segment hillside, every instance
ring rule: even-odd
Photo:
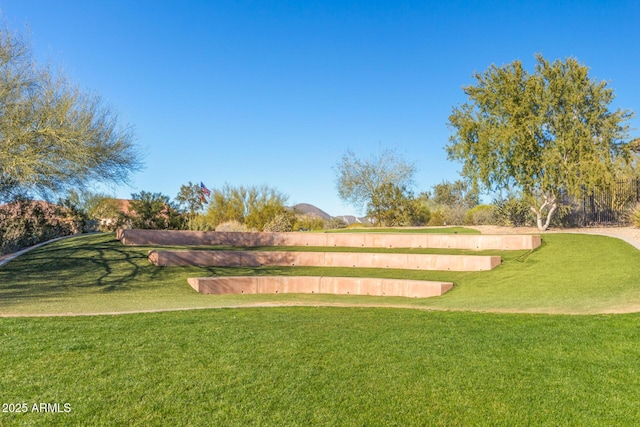
[[[311,216],[320,218],[326,221],[330,220],[333,218],[338,219],[342,221],[348,225],[355,223],[366,224],[371,224],[370,220],[366,217],[358,217],[351,215],[341,215],[333,217],[326,212],[319,208],[311,204],[305,203],[300,203],[291,207],[292,210],[297,213]]]
[[[321,209],[313,205],[306,203],[300,203],[293,206],[292,209],[297,213],[311,216],[320,218],[326,221],[332,219],[331,215],[330,215]]]

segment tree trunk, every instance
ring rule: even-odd
[[[538,208],[532,206],[531,210],[536,214],[537,226],[540,231],[546,231],[554,214],[558,207],[557,202],[557,198],[552,194],[550,195],[544,195],[544,203]],[[543,214],[546,207],[547,210],[546,219],[544,224],[542,223],[543,219]]]

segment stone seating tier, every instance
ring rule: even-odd
[[[497,250],[532,250],[541,245],[541,237],[537,235],[491,235],[391,233],[267,233],[215,232],[148,230],[118,230],[117,237],[125,245],[182,246],[225,246],[248,247],[270,246],[357,247],[376,247]],[[500,257],[488,256],[425,254],[408,254],[331,252],[239,251],[177,251],[155,250],[149,252],[149,260],[156,265],[251,266],[271,265],[286,266],[296,265],[336,267],[387,268],[463,271],[489,270],[500,264]],[[267,276],[188,278],[189,283],[197,292],[218,294],[229,293],[317,293],[419,297],[429,297],[441,295],[453,287],[452,283],[415,280],[360,278]]]
[[[396,296],[419,298],[440,296],[452,288],[453,284],[449,282],[368,278],[290,276],[240,276],[236,277],[215,277],[189,278],[188,282],[197,292],[207,294],[252,294],[275,293],[309,293],[351,295]]]
[[[358,247],[433,248],[441,249],[448,248],[455,249],[500,250],[532,250],[541,245],[541,235],[489,235],[455,234],[403,233],[304,233],[300,232],[284,233],[234,232],[208,232],[192,231],[127,229],[117,231],[117,237],[124,245],[185,246],[237,246],[246,247],[269,246]]]
[[[194,250],[151,250],[149,254],[149,261],[158,266],[186,266],[190,265],[205,266],[239,266],[256,267],[265,265],[270,266],[308,266],[331,267],[386,268],[421,270],[469,271],[483,271],[490,270],[499,265],[501,261],[501,256],[450,255],[432,254],[380,253],[313,252],[269,251],[216,251]]]

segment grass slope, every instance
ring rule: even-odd
[[[157,268],[147,261],[148,248],[123,246],[110,234],[75,237],[41,247],[11,262],[0,268],[0,314],[25,313],[83,313],[242,305],[263,302],[303,303],[392,304],[431,308],[465,310],[589,313],[640,310],[640,251],[617,239],[591,235],[557,234],[544,235],[542,247],[531,253],[520,251],[508,252],[482,251],[503,256],[503,264],[490,272],[465,272],[386,270],[308,267],[216,268],[185,267]],[[235,295],[217,296],[201,295],[192,290],[185,280],[189,277],[208,276],[217,274],[234,275],[254,274],[364,276],[454,281],[455,287],[442,297],[423,299],[384,297],[319,295]]]
[[[640,425],[639,314],[577,316],[405,310],[386,308],[285,307],[209,310],[112,316],[30,318],[0,318],[0,404],[0,425],[292,425],[447,425]],[[186,277],[204,274],[327,274],[329,269],[238,269],[156,268],[148,263],[145,248],[123,247],[111,234],[76,237],[42,247],[0,268],[0,313],[61,313],[245,304],[260,301],[317,303],[397,304],[446,309],[587,312],[640,308],[640,252],[616,239],[582,235],[545,235],[543,247],[533,252],[503,253],[506,262],[491,272],[467,273],[341,269],[338,274],[439,277],[456,282],[455,288],[440,298],[421,299],[312,295],[269,295],[209,296],[196,294],[186,283]],[[68,405],[69,413],[33,412],[42,403]],[[9,404],[24,404],[28,413],[9,413]]]
[[[351,425],[456,426],[479,425],[637,425],[640,421],[640,378],[638,370],[640,331],[638,314],[587,316],[428,312],[414,310],[292,307],[263,309],[231,309],[115,316],[0,319],[1,402],[70,404],[70,413],[0,413],[0,425],[263,425],[268,426]]]

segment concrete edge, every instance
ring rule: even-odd
[[[394,279],[349,277],[315,276],[219,276],[217,277],[196,277],[187,279],[190,286],[199,293],[206,294],[268,294],[291,293],[352,295],[375,296],[395,296],[415,298],[425,298],[442,295],[454,287],[452,282]]]

